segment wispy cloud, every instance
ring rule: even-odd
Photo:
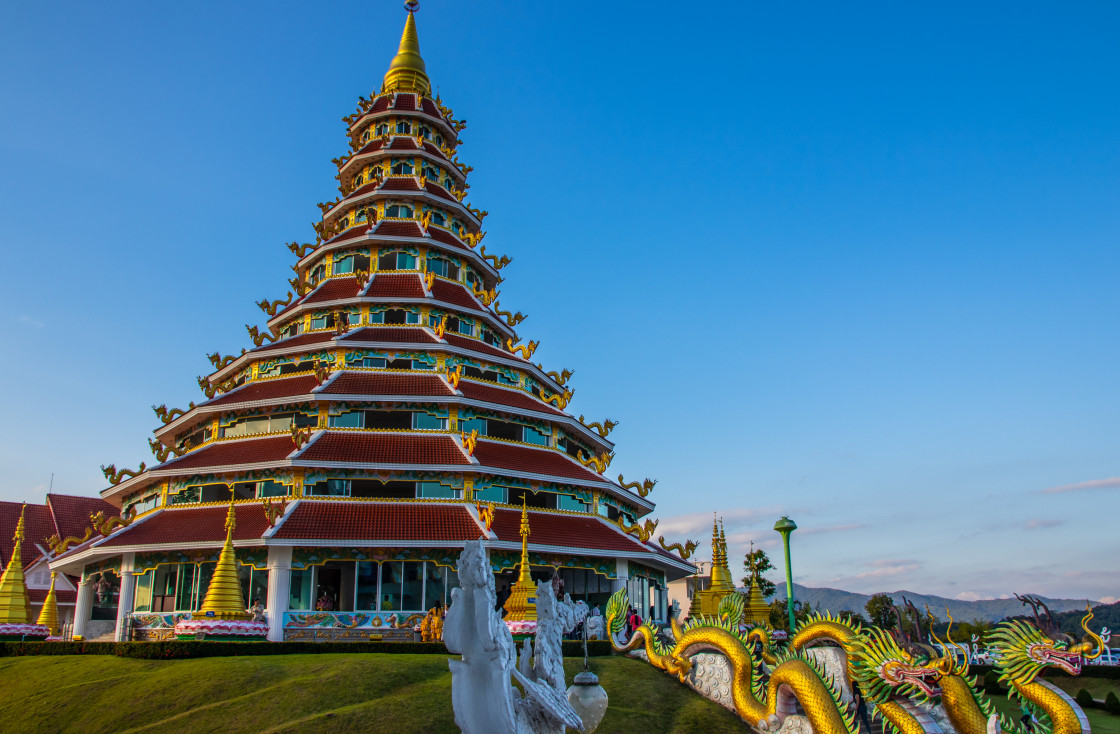
[[[1064,520],[1053,518],[1037,518],[1031,519],[1023,526],[1028,530],[1056,527],[1064,524]]]
[[[707,511],[661,518],[658,529],[670,533],[705,537],[710,537],[713,515]],[[734,508],[718,513],[724,523],[725,528],[736,528],[757,524],[760,520],[776,517],[781,510],[780,506],[768,506],[751,508]]]
[[[1054,494],[1083,491],[1097,490],[1120,489],[1120,477],[1114,477],[1110,478],[1105,478],[1048,488],[1040,491],[1043,494]]]
[[[869,569],[856,574],[838,577],[831,579],[831,583],[842,582],[855,582],[867,580],[879,580],[907,574],[911,574],[922,568],[922,562],[914,559],[879,559],[862,564]]]
[[[972,591],[968,591],[959,593],[955,597],[956,599],[964,601],[977,601],[983,598],[979,593]]]
[[[30,326],[34,328],[42,328],[46,325],[44,323],[35,319],[28,315],[21,315],[18,319],[20,323],[26,325]]]
[[[796,533],[803,536],[846,531],[867,527],[866,523],[850,523],[846,524],[842,524],[819,526],[811,526],[797,529]]]

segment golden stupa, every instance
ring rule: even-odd
[[[506,622],[537,621],[536,606],[536,587],[531,578],[528,553],[528,541],[530,530],[526,504],[523,496],[523,507],[520,530],[522,541],[522,550],[519,577],[503,607],[507,613],[505,617]]]
[[[231,537],[236,524],[234,501],[231,497],[225,528],[227,532],[225,543],[220,553],[214,573],[196,618],[228,620],[249,620],[253,615],[247,611],[237,571],[237,563]]]
[[[753,540],[751,546],[751,553],[748,557],[747,563],[751,573],[749,590],[742,621],[747,624],[759,625],[770,628],[769,615],[769,606],[765,601],[760,590],[758,565],[753,556]]]
[[[24,572],[21,554],[21,547],[24,536],[24,513],[27,505],[23,505],[13,540],[14,544],[11,557],[0,579],[0,624],[30,624],[32,620],[30,604],[24,577]]]
[[[720,602],[728,593],[737,593],[728,564],[726,541],[723,529],[714,518],[713,525],[712,547],[713,551],[710,575],[710,582],[708,588],[694,592],[689,612],[689,617],[706,616],[717,616]]]
[[[39,615],[37,623],[48,627],[52,636],[58,636],[60,629],[58,619],[57,600],[55,587],[57,572],[52,572],[50,587]]]

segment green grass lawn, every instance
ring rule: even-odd
[[[1077,677],[1060,677],[1048,678],[1046,679],[1072,696],[1076,696],[1077,692],[1084,687],[1095,699],[1103,700],[1109,692],[1114,692],[1120,697],[1120,680],[1081,676]]]
[[[105,656],[75,656],[0,658],[0,732],[72,732],[83,734],[106,732],[254,732],[329,732],[333,734],[363,731],[393,733],[457,732],[451,708],[451,678],[445,655],[324,654],[213,658],[172,661],[148,661]],[[622,657],[591,658],[591,667],[611,697],[609,711],[598,731],[608,733],[645,734],[699,732],[710,734],[745,731],[745,725],[733,713],[705,699],[644,662]],[[567,659],[568,681],[582,667],[582,659]]]

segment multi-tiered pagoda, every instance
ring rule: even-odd
[[[695,571],[651,536],[649,482],[623,484],[605,475],[613,453],[609,421],[589,424],[567,413],[569,372],[550,372],[531,361],[536,342],[523,343],[515,329],[524,317],[500,308],[497,290],[509,258],[487,252],[482,227],[486,213],[467,204],[469,168],[457,158],[463,124],[432,93],[411,9],[383,85],[345,119],[350,151],[336,159],[340,196],[323,205],[315,244],[289,245],[297,259],[287,298],[259,304],[269,317],[266,329],[251,328],[252,347],[233,356],[210,355],[215,371],[199,381],[207,399],[184,410],[156,409],[162,423],[151,443],[159,464],[134,471],[106,470],[111,485],[101,496],[122,510],[123,521],[60,549],[50,568],[82,577],[74,632],[81,634],[93,583],[119,583],[118,636],[165,637],[177,621],[199,611],[224,539],[229,501],[236,500],[233,536],[246,604],[264,609],[271,639],[365,637],[377,630],[407,627],[427,609],[447,603],[455,583],[454,565],[464,540],[487,539],[500,590],[512,587],[521,555],[521,505],[528,505],[532,535],[528,548],[533,578],[559,578],[572,596],[601,604],[625,582],[640,613],[664,617],[666,582]]]

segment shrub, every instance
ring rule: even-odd
[[[1120,698],[1118,698],[1115,691],[1109,691],[1104,700],[1103,709],[1111,714],[1120,715]]]
[[[1086,689],[1080,688],[1075,696],[1075,700],[1083,709],[1093,707],[1095,702],[1091,694]]]
[[[988,670],[983,676],[983,688],[986,693],[991,694],[1001,694],[1003,691],[998,679],[999,677],[997,672],[993,670]]]

